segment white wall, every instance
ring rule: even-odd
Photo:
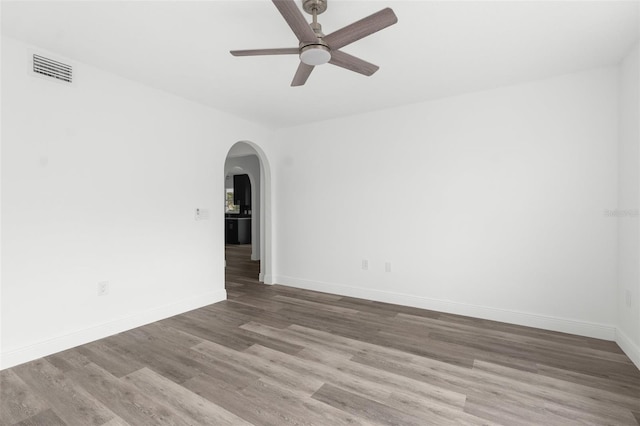
[[[3,277],[2,268],[2,225],[2,174],[2,162],[3,164],[2,155],[2,123],[3,119],[2,110],[3,103],[0,97],[0,370],[3,366],[2,355],[4,353],[2,331],[4,329],[2,309],[3,300],[2,297],[2,275]],[[3,81],[2,77],[3,69],[2,63],[3,61],[1,53],[2,43],[2,39],[0,35],[0,96],[2,92]],[[1,17],[1,6],[0,8],[0,19]]]
[[[2,332],[3,368],[170,315],[224,299],[223,193],[224,160],[231,145],[240,140],[260,141],[267,137],[264,129],[237,118],[118,77],[83,64],[75,64],[76,84],[74,88],[33,77],[27,74],[27,45],[2,37]],[[97,282],[108,281],[111,287],[108,296],[97,297]],[[211,219],[195,221],[195,208],[208,209]]]
[[[616,339],[621,346],[640,368],[640,234],[638,213],[640,194],[640,86],[639,82],[640,76],[639,55],[640,45],[636,45],[629,53],[620,65],[619,84],[620,103],[619,185],[619,194],[617,214],[619,243],[618,247],[619,265],[618,308],[619,334]]]
[[[273,150],[277,209],[277,279],[278,283],[570,332],[611,339],[615,338],[616,310],[617,221],[605,217],[604,210],[617,206],[617,70],[606,68],[514,86],[282,130],[275,134]],[[368,259],[369,271],[361,270],[361,259]],[[391,272],[385,272],[385,262],[391,262]]]
[[[246,174],[249,176],[251,184],[252,219],[251,230],[252,234],[251,243],[252,247],[251,260],[260,260],[260,191],[261,182],[260,161],[256,155],[249,155],[237,157],[228,157],[225,163],[225,188],[233,188],[233,175]],[[231,179],[226,179],[228,175]]]

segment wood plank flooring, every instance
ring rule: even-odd
[[[448,424],[557,425],[640,425],[640,372],[615,343],[459,316],[279,286],[268,286],[257,283],[259,264],[249,260],[249,246],[227,246],[227,282],[228,300],[28,363],[0,372],[0,425],[289,425],[444,425]]]

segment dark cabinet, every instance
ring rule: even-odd
[[[251,205],[251,184],[248,175],[244,174],[245,175],[234,175],[234,204],[239,205],[241,209],[241,211],[245,209],[250,209]]]
[[[234,204],[239,206],[239,214],[227,214],[225,221],[225,240],[227,244],[251,244],[251,183],[247,174],[233,176],[234,184]]]
[[[251,217],[239,217],[237,218],[225,218],[225,239],[227,244],[251,244]]]

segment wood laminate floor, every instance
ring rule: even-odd
[[[248,246],[227,247],[227,280],[228,300],[123,333],[0,372],[0,425],[274,425],[297,424],[320,425],[365,425],[518,424],[555,425],[590,424],[631,425],[640,424],[640,373],[615,343],[465,317],[278,286],[257,284],[258,263],[248,260]]]

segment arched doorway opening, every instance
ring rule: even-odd
[[[229,242],[240,244],[250,244],[250,260],[260,262],[258,280],[266,284],[272,284],[271,237],[271,176],[269,164],[265,154],[260,147],[249,141],[241,141],[234,144],[229,150],[225,159],[224,172],[225,197],[231,193],[231,203],[225,198],[225,243],[228,247]],[[233,184],[243,180],[234,177],[247,176],[250,188],[250,197],[240,201]],[[251,230],[249,243],[242,235],[246,235],[247,229]],[[229,232],[229,230],[236,231],[235,235]],[[229,205],[236,206],[230,210]],[[234,204],[235,200],[240,204]],[[236,233],[240,231],[240,236]]]

